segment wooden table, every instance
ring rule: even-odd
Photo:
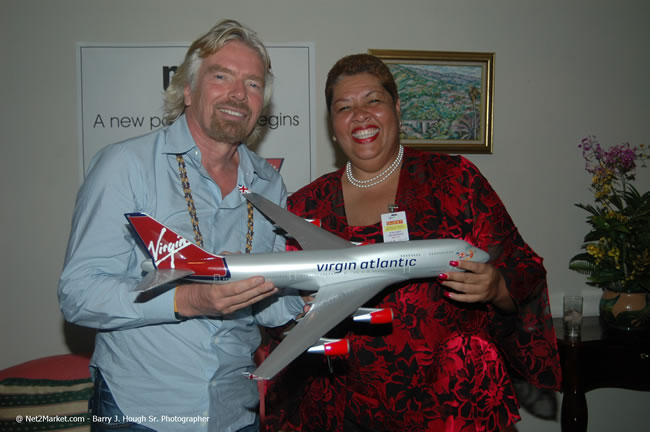
[[[645,391],[650,391],[650,337],[649,333],[639,334],[615,333],[602,327],[598,317],[584,317],[581,338],[577,340],[565,339],[563,332],[562,318],[555,318],[554,323],[562,368],[563,383],[562,388],[563,395],[562,402],[561,420],[562,432],[587,431],[588,412],[585,393],[598,388],[620,388]]]

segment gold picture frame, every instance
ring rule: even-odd
[[[398,87],[402,117],[401,143],[405,145],[446,153],[492,153],[494,74],[494,53],[397,50],[369,49],[368,53],[380,58],[390,68]]]

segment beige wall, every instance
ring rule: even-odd
[[[0,33],[2,112],[0,123],[2,134],[2,226],[5,232],[1,262],[4,285],[0,327],[0,368],[40,356],[66,352],[78,342],[66,335],[56,299],[56,288],[69,230],[71,214],[80,175],[78,159],[75,52],[75,42],[186,42],[209,28],[218,18],[235,17],[255,29],[269,42],[314,41],[316,58],[317,118],[317,175],[335,169],[334,150],[328,139],[322,91],[327,70],[339,57],[371,48],[495,52],[494,154],[471,156],[498,191],[527,241],[546,259],[554,315],[558,314],[564,293],[587,295],[586,314],[597,315],[598,292],[586,286],[582,277],[567,270],[567,260],[577,251],[585,231],[584,213],[571,204],[590,199],[587,176],[576,143],[587,134],[597,134],[603,143],[647,142],[650,87],[650,2],[643,0],[596,1],[464,0],[336,0],[318,1],[292,0],[175,1],[131,0],[0,0]],[[649,394],[623,390],[600,390],[590,394],[591,430],[605,430],[623,419],[626,431],[644,428],[650,415]],[[541,422],[524,413],[521,431],[560,430],[557,422]],[[609,416],[602,408],[610,400],[624,412]],[[650,185],[648,168],[639,180]]]

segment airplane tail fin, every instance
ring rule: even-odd
[[[145,213],[130,213],[125,216],[142,242],[151,258],[156,269],[173,269],[186,266],[182,265],[191,262],[193,267],[210,264],[211,269],[222,267],[226,276],[227,268],[222,257],[209,253],[162,224]]]

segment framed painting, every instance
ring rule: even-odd
[[[405,145],[447,153],[492,153],[493,103],[494,81],[494,53],[393,50],[369,49],[369,53],[378,57],[387,64],[393,75],[397,84],[402,115],[401,142]]]

